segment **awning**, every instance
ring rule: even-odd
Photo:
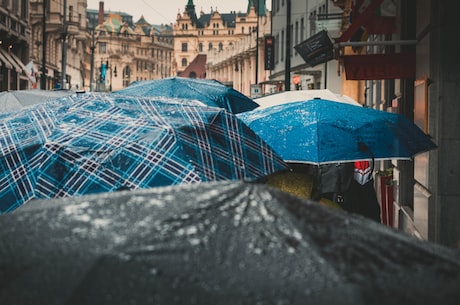
[[[264,81],[258,83],[260,84],[265,85],[267,84],[270,85],[274,85],[283,84],[284,82],[284,80],[268,80]]]
[[[13,68],[11,64],[5,57],[1,51],[0,53],[0,61],[4,63],[4,64],[7,69],[11,69]]]
[[[10,55],[12,58],[22,70],[26,75],[28,74],[27,69],[23,62],[22,61],[18,56],[13,53],[10,53]]]
[[[0,47],[0,53],[3,57],[2,60],[9,69],[13,69],[13,68],[17,71],[15,72],[21,73],[23,70],[19,65],[11,56],[8,52]],[[7,63],[11,64],[10,65],[9,68]]]

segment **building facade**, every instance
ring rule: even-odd
[[[341,93],[342,88],[341,79],[338,72],[339,66],[339,62],[334,60],[312,66],[305,61],[301,55],[296,51],[295,47],[321,31],[325,30],[331,40],[339,36],[342,22],[343,11],[339,7],[334,5],[332,0],[308,1],[294,1],[290,0],[282,1],[272,1],[272,24],[271,34],[274,39],[274,67],[271,73],[269,83],[277,84],[281,90],[310,89],[328,89],[334,92]],[[299,80],[299,83],[294,84],[293,79]]]
[[[368,8],[365,1],[337,0],[333,4],[340,6],[346,15],[343,20],[347,21],[337,42],[342,45],[340,59],[344,62],[341,67],[344,89],[355,87],[359,84],[366,89],[361,92],[367,106],[399,113],[410,119],[432,138],[438,147],[431,151],[418,154],[410,160],[394,160],[382,162],[379,167],[382,174],[377,190],[382,190],[382,184],[392,191],[386,194],[390,213],[394,222],[389,225],[412,235],[460,250],[460,204],[460,161],[457,157],[460,150],[460,125],[458,121],[460,106],[457,100],[460,93],[460,78],[456,69],[458,61],[458,48],[454,39],[460,31],[460,24],[456,21],[457,1],[407,0],[396,1],[374,0]],[[351,53],[353,48],[367,64],[347,64],[346,55]],[[354,9],[359,15],[356,19],[349,18]],[[354,80],[348,80],[347,72],[353,72]],[[362,35],[363,27],[367,35]]]
[[[85,54],[87,38],[86,15],[86,1],[80,0],[62,0],[58,1],[42,0],[30,0],[30,20],[31,26],[30,49],[30,59],[33,63],[34,67],[37,72],[37,80],[40,84],[39,88],[46,89],[72,89],[79,90],[85,87]]]
[[[246,12],[238,12],[234,11],[227,13],[220,12],[216,9],[207,14],[202,11],[197,14],[193,0],[189,0],[183,13],[177,15],[176,23],[174,25],[174,59],[173,64],[174,74],[186,77],[190,77],[191,72],[193,77],[204,78],[209,78],[204,71],[204,67],[196,67],[201,72],[190,71],[189,66],[199,55],[203,56],[214,52],[218,52],[233,48],[237,42],[251,35],[257,28],[257,15],[254,9],[255,3],[251,0],[248,1],[248,7]],[[187,69],[188,76],[182,73]],[[265,12],[265,7],[261,7],[261,11]]]
[[[29,22],[29,1],[25,0],[0,0],[0,91],[28,89],[30,85],[26,66],[29,61],[30,23]]]
[[[269,80],[270,71],[264,69],[264,37],[270,34],[271,26],[271,19],[270,12],[266,11],[264,15],[256,17],[256,23],[259,29],[251,32],[246,36],[240,38],[230,45],[220,50],[216,49],[207,52],[206,74],[208,79],[216,79],[237,90],[248,96],[255,97],[260,96],[269,91],[272,86],[263,86],[257,84]],[[256,12],[255,5],[251,5],[248,14],[252,19]]]
[[[100,1],[99,10],[87,10],[88,18],[90,43],[88,49],[89,59],[88,84],[92,84],[88,91],[114,91],[124,88],[134,81],[164,78],[172,76],[173,48],[173,33],[171,25],[151,25],[142,17],[134,23],[131,15],[124,13],[112,13],[104,11],[104,2]]]

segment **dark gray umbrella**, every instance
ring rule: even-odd
[[[453,304],[460,299],[460,253],[452,249],[416,239],[370,220],[309,202],[264,185],[239,182],[211,182],[192,185],[171,186],[146,190],[127,191],[53,200],[40,200],[0,217],[0,304],[213,304]]]

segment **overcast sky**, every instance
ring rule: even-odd
[[[107,12],[109,10],[115,12],[124,12],[133,16],[133,21],[136,21],[143,15],[147,22],[154,24],[165,24],[174,23],[178,12],[183,13],[188,0],[110,0],[104,0],[104,8]],[[204,13],[210,13],[212,5],[213,10],[217,10],[222,13],[228,13],[231,11],[237,11],[246,12],[248,3],[248,0],[193,0],[195,7],[198,14],[202,9]],[[88,0],[88,9],[98,9],[100,0]],[[267,8],[270,8],[271,0],[266,1]]]

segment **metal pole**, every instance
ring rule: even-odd
[[[328,71],[328,67],[327,60],[324,64],[324,89],[327,89],[327,85]],[[329,18],[328,15],[328,4],[329,0],[326,0],[325,7],[326,11],[326,15],[327,17],[325,18]]]
[[[286,53],[285,66],[285,91],[290,91],[290,67],[291,63],[290,58],[291,54],[290,50],[291,44],[291,31],[290,27],[291,19],[291,0],[286,0],[286,40],[285,49]]]
[[[66,80],[66,64],[67,46],[66,42],[67,32],[67,4],[67,0],[64,0],[63,15],[63,22],[62,43],[62,47],[61,68],[61,89],[67,89],[65,88]]]
[[[41,86],[40,86],[42,90],[46,90],[46,43],[47,39],[46,30],[46,16],[47,0],[43,0],[42,27],[43,28],[42,35],[42,67],[41,82]]]
[[[94,91],[93,90],[94,78],[94,58],[95,44],[94,39],[95,41],[95,32],[93,28],[92,32],[91,49],[91,55],[90,74],[90,92]]]
[[[257,18],[256,37],[256,55],[255,72],[255,84],[258,84],[258,75],[259,57],[259,7],[257,10]]]

